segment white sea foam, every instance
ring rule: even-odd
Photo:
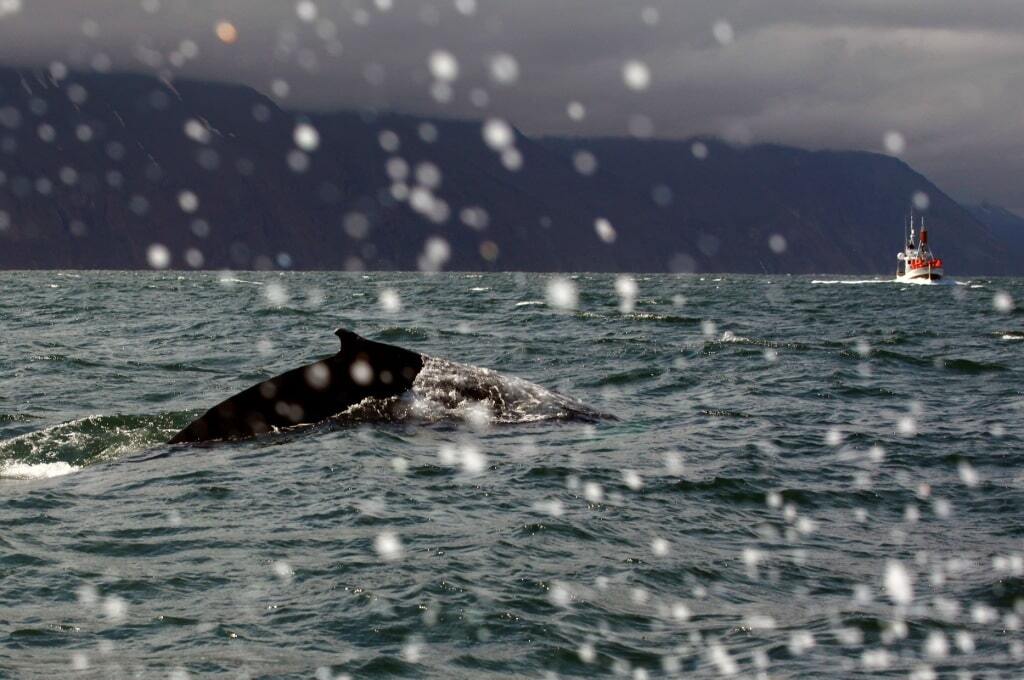
[[[1012,341],[1017,340],[1024,340],[1024,334],[1005,333],[1001,337],[1002,340],[1008,340]]]
[[[411,391],[402,396],[383,399],[369,397],[338,415],[339,420],[402,420],[411,419],[429,422],[463,420],[476,427],[496,423],[518,423],[577,418],[597,418],[602,416],[580,402],[518,377],[504,375],[493,370],[449,361],[433,357],[425,357],[423,366],[413,382]]]
[[[31,480],[46,479],[66,475],[79,470],[78,466],[71,465],[65,462],[39,463],[34,464],[15,462],[0,464],[0,478]]]
[[[546,304],[544,301],[538,300],[528,300],[526,301],[522,301],[515,304],[516,307],[529,306],[542,306]]]

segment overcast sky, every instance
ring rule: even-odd
[[[250,84],[292,108],[371,106],[432,115],[505,117],[528,133],[649,134],[666,138],[715,133],[738,141],[775,141],[813,148],[849,148],[884,151],[887,132],[898,132],[906,142],[901,156],[961,201],[995,201],[1024,215],[1024,0],[1003,0],[399,0],[0,0],[0,61],[14,65],[47,65],[57,60],[70,67],[163,72]]]

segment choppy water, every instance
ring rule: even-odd
[[[560,313],[545,304],[548,277],[536,275],[57,273],[0,273],[0,677],[360,677],[595,677],[1019,677],[1024,660],[1024,380],[1024,313],[1006,303],[1024,300],[1024,282],[975,280],[960,286],[830,285],[807,278],[638,276],[634,309],[621,309],[614,276],[580,275],[578,310]],[[332,328],[343,325],[382,341],[531,380],[619,417],[619,421],[494,423],[443,417],[430,422],[330,424],[262,439],[203,448],[168,447],[160,443],[214,402],[271,375],[336,351]]]

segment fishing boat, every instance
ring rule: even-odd
[[[919,235],[915,233],[914,217],[911,213],[909,223],[909,234],[903,251],[897,254],[897,263],[896,280],[900,282],[909,282],[922,283],[939,281],[944,276],[943,261],[933,254],[928,243],[928,234],[922,215]]]

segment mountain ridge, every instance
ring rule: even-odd
[[[0,268],[148,268],[154,243],[166,248],[169,266],[182,268],[417,269],[576,271],[719,271],[789,273],[888,273],[903,239],[900,226],[915,194],[926,194],[934,244],[954,274],[1022,274],[1021,261],[991,228],[900,159],[870,152],[806,150],[770,143],[737,148],[708,136],[682,140],[528,136],[502,123],[419,118],[391,112],[290,112],[248,87],[120,74],[76,74],[57,82],[46,71],[0,68]],[[296,128],[309,125],[319,139],[315,149],[299,150]]]

